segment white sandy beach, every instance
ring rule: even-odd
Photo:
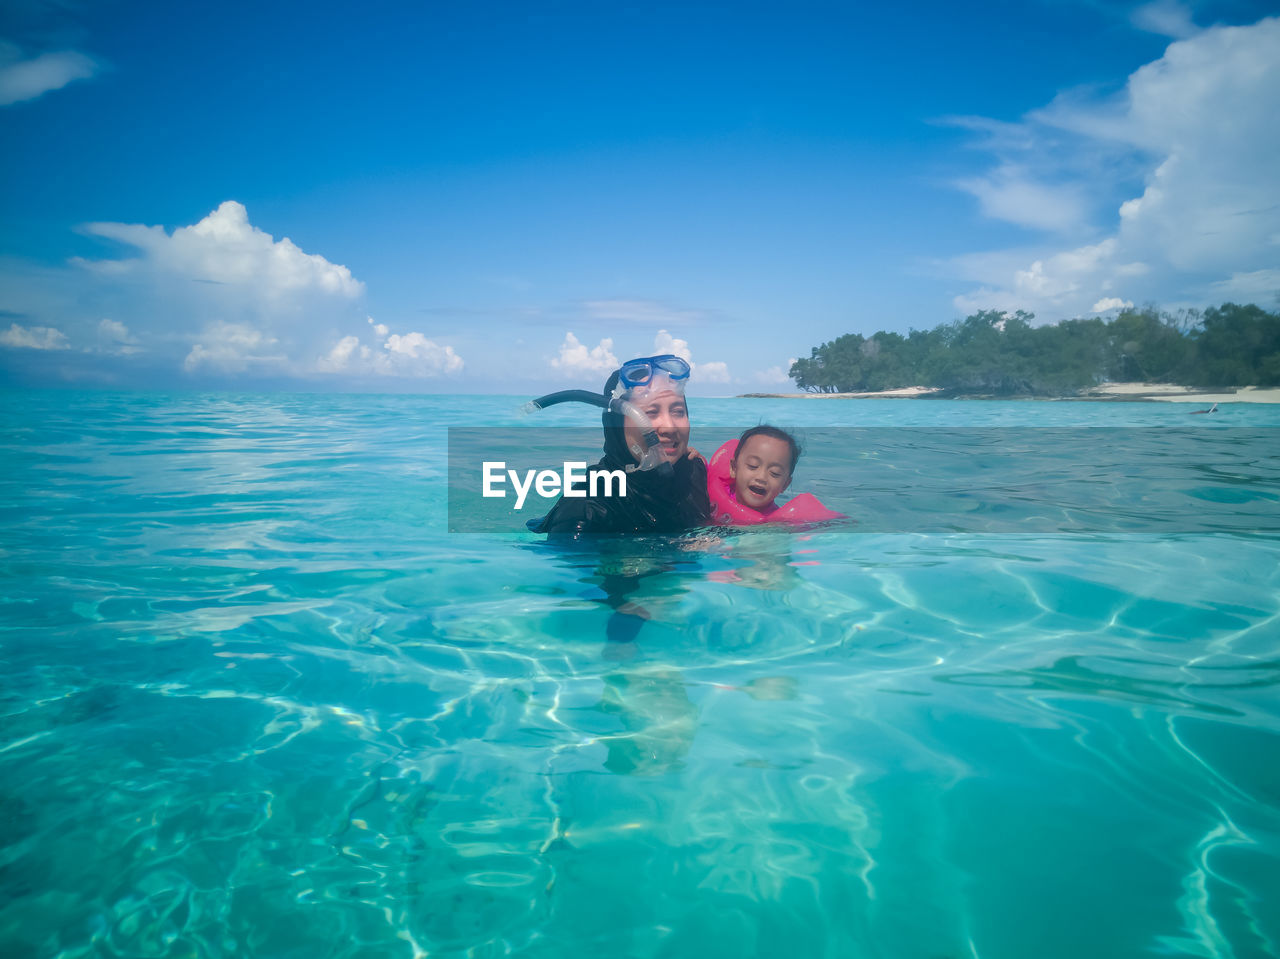
[[[1107,383],[1075,396],[1061,398],[1068,400],[1101,400],[1105,399],[1213,404],[1246,403],[1280,403],[1280,388],[1241,387],[1231,392],[1216,392],[1169,384],[1137,383]],[[757,393],[745,394],[739,398],[835,399],[905,399],[916,398],[939,392],[936,388],[916,386],[878,392],[821,393],[802,392],[792,393]]]
[[[1087,396],[1101,398],[1108,397],[1141,399],[1165,402],[1211,403],[1280,403],[1280,389],[1272,388],[1242,387],[1232,392],[1213,392],[1169,384],[1131,383],[1111,383],[1102,385],[1088,392]]]
[[[938,392],[938,388],[931,388],[920,386],[909,387],[877,392],[818,393],[808,392],[786,393],[757,393],[745,394],[737,398],[840,399],[885,399],[914,398]]]

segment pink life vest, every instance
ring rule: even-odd
[[[738,445],[738,439],[732,439],[721,445],[708,463],[708,493],[712,508],[711,522],[718,525],[752,525],[769,522],[781,522],[799,525],[833,519],[847,519],[847,515],[829,510],[814,495],[807,493],[798,494],[782,506],[775,506],[766,512],[757,511],[738,502],[734,494],[730,465]]]

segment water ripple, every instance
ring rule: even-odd
[[[528,534],[446,534],[446,426],[522,426],[515,398],[65,394],[10,395],[0,413],[0,529],[0,823],[0,947],[7,956],[558,956],[577,951],[642,956],[798,954],[911,956],[1280,955],[1280,765],[1280,543],[1275,536],[1277,412],[1227,410],[1238,431],[1143,431],[1140,484],[1112,483],[1123,450],[1027,460],[1036,424],[1092,431],[1093,441],[1170,422],[1170,410],[1129,404],[777,404],[695,400],[698,445],[767,416],[812,434],[796,485],[853,507],[859,528],[712,534],[578,550],[552,549]],[[913,437],[830,450],[814,440],[829,426],[919,427]],[[984,456],[961,456],[936,427],[981,428]],[[564,408],[547,421],[583,425]]]

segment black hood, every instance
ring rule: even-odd
[[[627,472],[627,496],[621,497],[579,500],[561,500],[545,519],[540,529],[544,532],[569,531],[572,522],[581,532],[652,533],[676,533],[705,524],[711,511],[707,493],[705,463],[686,457],[673,464],[671,469],[631,470]],[[605,470],[626,470],[637,462],[626,443],[624,415],[606,410],[602,412],[604,455],[594,468]],[[619,372],[615,371],[605,384],[603,394],[610,397],[619,380]]]

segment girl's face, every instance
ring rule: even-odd
[[[734,458],[730,463],[730,473],[733,481],[735,497],[739,503],[753,509],[759,510],[769,507],[780,494],[788,487],[791,480],[791,453],[789,444],[778,438],[757,434],[748,438],[745,444],[740,445]]]
[[[661,443],[662,456],[673,464],[687,454],[690,429],[687,407],[683,396],[673,392],[664,392],[632,401],[652,422]],[[644,449],[643,437],[639,428],[627,421],[625,425],[625,434],[628,447]]]

